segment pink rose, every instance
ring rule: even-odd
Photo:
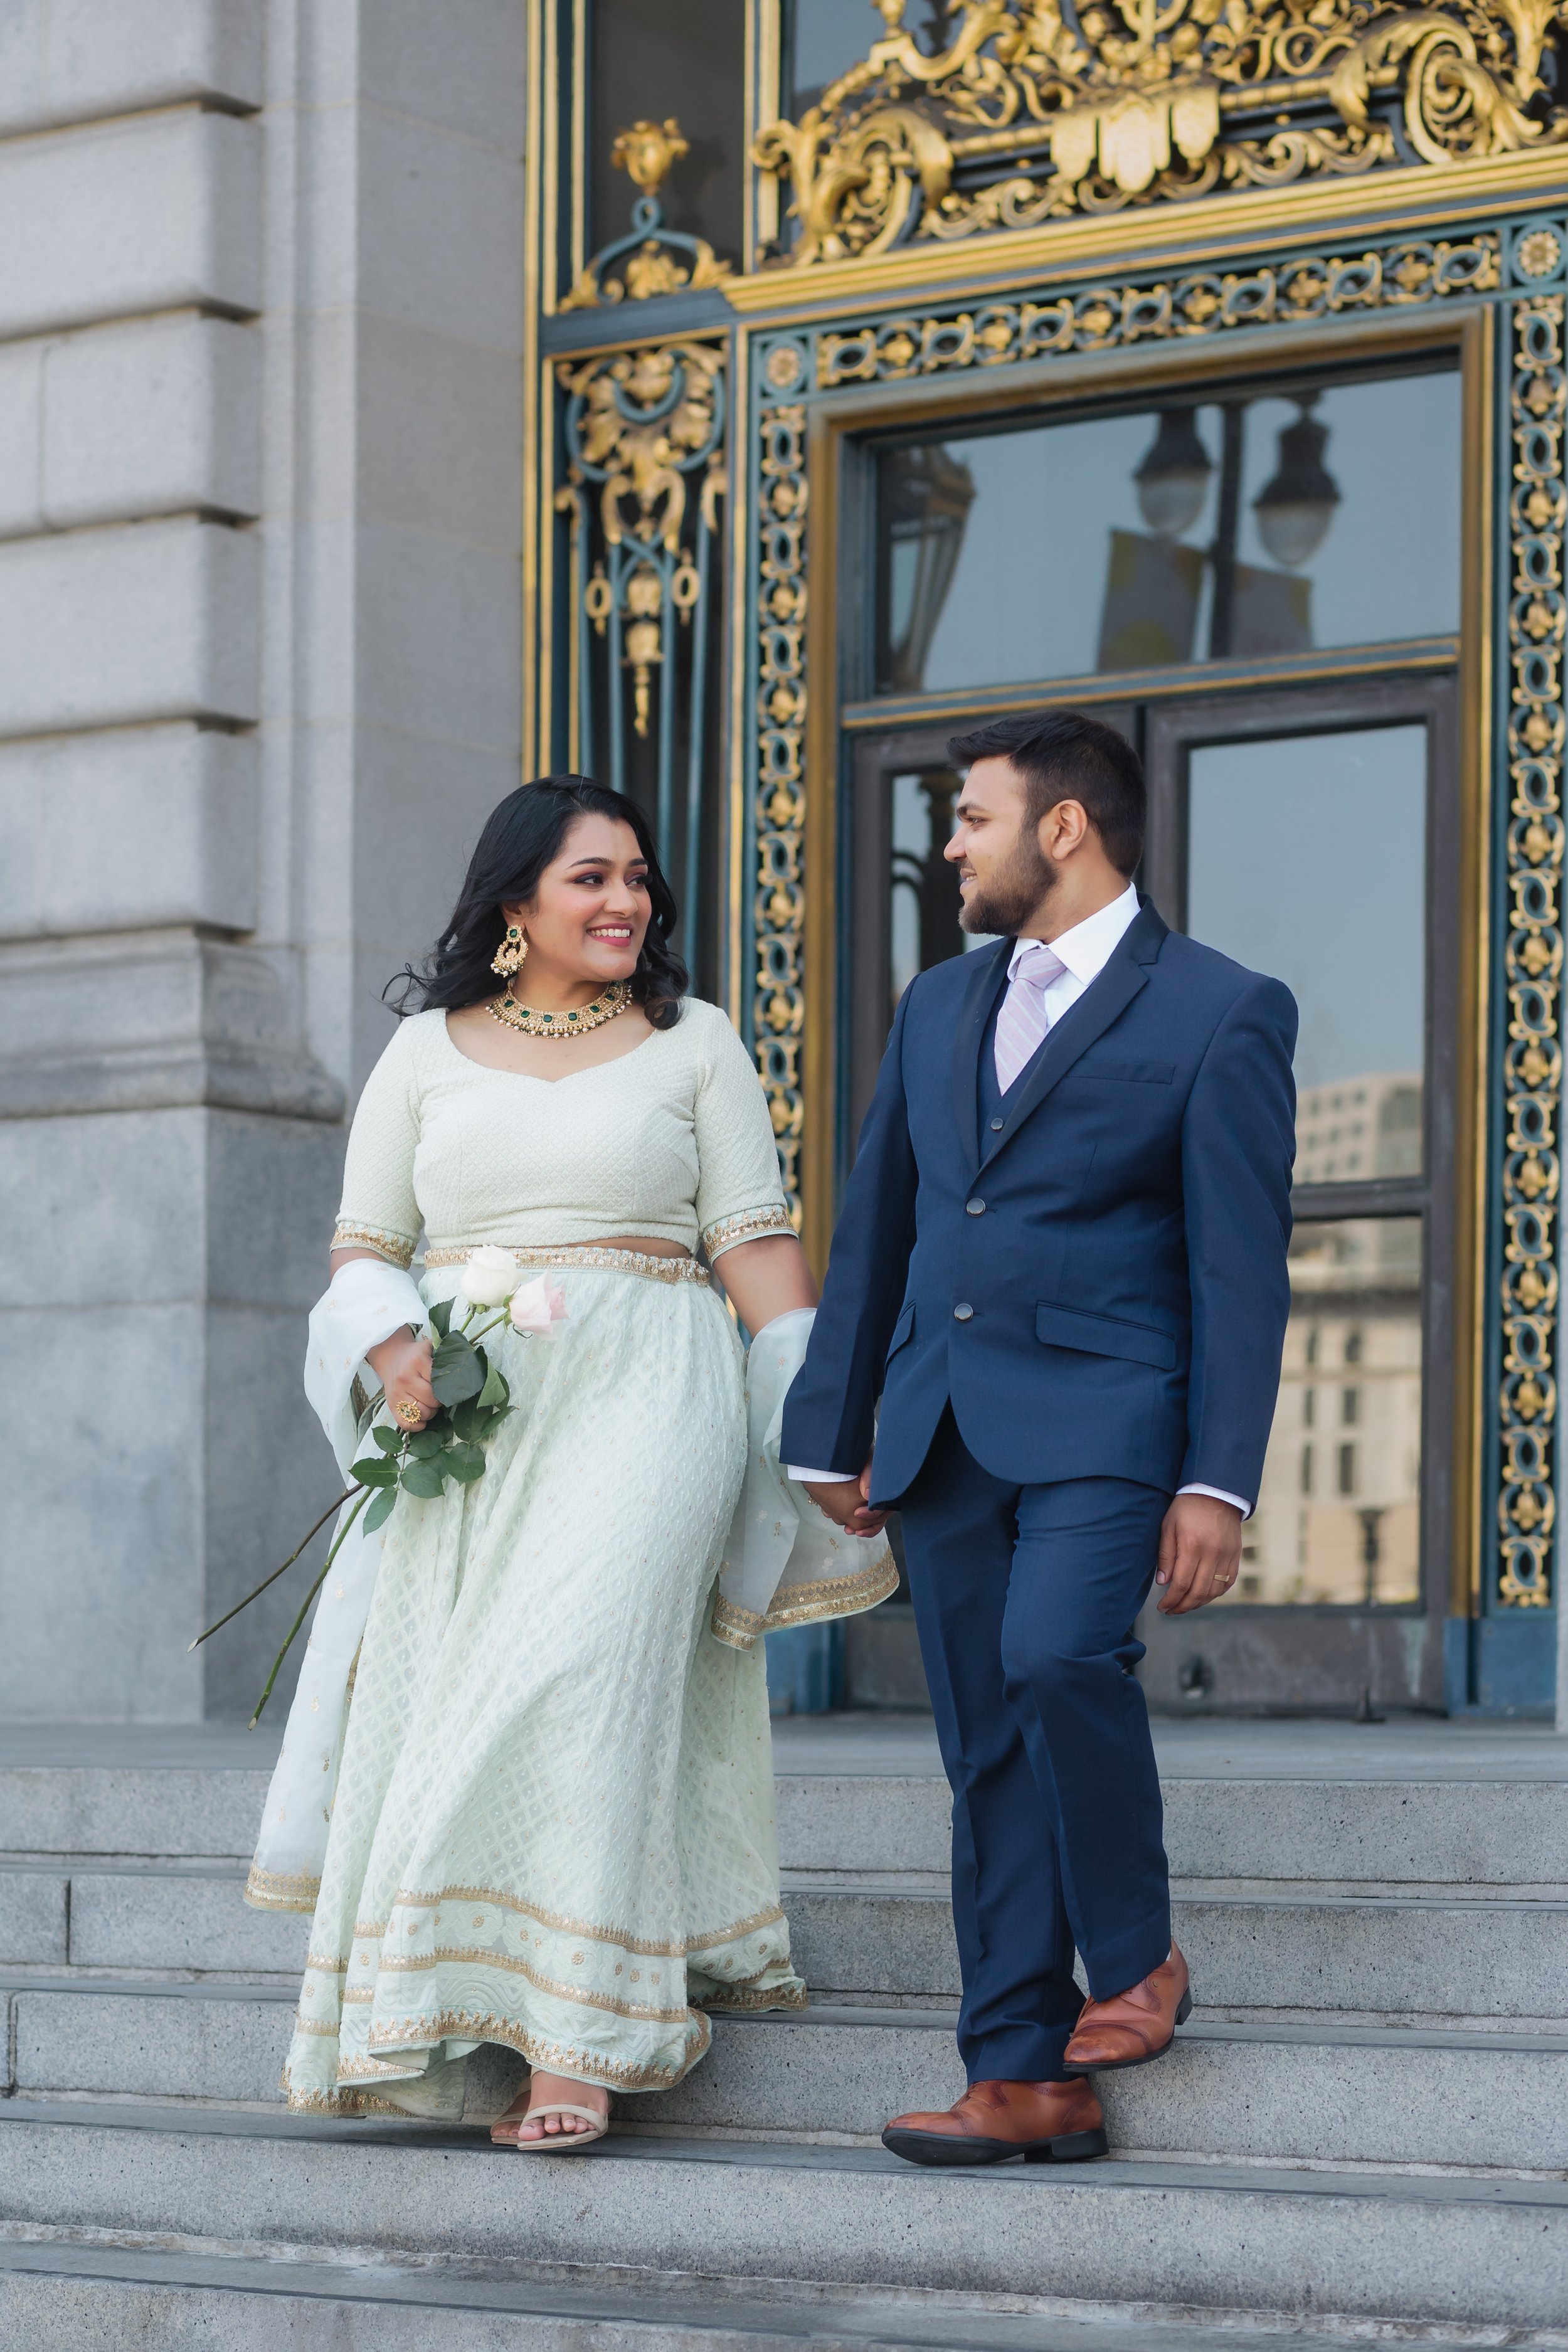
[[[508,1315],[513,1329],[522,1336],[554,1337],[553,1326],[569,1318],[563,1294],[542,1274],[520,1285],[511,1297]]]

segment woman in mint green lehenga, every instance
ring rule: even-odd
[[[532,2071],[522,2098],[493,2129],[522,2147],[577,2148],[600,2135],[610,2095],[673,2085],[708,2048],[708,2011],[800,2004],[778,1889],[763,1630],[871,1607],[897,1580],[879,1522],[835,1529],[778,1467],[777,1415],[809,1330],[816,1290],[790,1222],[761,1081],[724,1013],[689,996],[667,940],[676,910],[633,804],[578,778],[522,786],[489,820],[452,919],[360,1101],[349,1144],[331,1289],[313,1318],[307,1383],[343,1462],[360,1449],[351,1387],[384,1391],[379,1416],[416,1429],[434,1409],[426,1310],[510,1256],[521,1276],[545,1268],[566,1309],[548,1339],[498,1330],[489,1341],[517,1407],[489,1439],[483,1476],[425,1503],[403,1496],[382,1532],[349,1538],[323,1592],[247,1893],[251,1902],[314,1915],[286,2089],[295,2108],[460,2116],[466,2057],[484,2042],[521,2053]],[[710,1267],[755,1338],[748,1361]]]

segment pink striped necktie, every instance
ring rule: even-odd
[[[1000,1089],[1005,1095],[1040,1045],[1051,1024],[1045,1001],[1045,990],[1066,971],[1067,966],[1045,942],[1031,940],[1020,943],[1011,978],[996,1020],[994,1040],[994,1068]]]

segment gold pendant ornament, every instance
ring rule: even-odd
[[[586,1034],[619,1015],[633,1000],[629,983],[616,982],[584,1007],[555,1013],[535,1010],[518,1002],[510,985],[502,998],[489,1002],[489,1010],[497,1021],[521,1033],[546,1038],[565,1039]]]
[[[490,968],[497,975],[509,980],[520,970],[528,954],[528,944],[519,925],[508,925],[502,942],[492,960]]]

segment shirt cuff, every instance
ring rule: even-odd
[[[1200,1483],[1192,1483],[1178,1488],[1178,1493],[1202,1495],[1228,1503],[1239,1510],[1244,1522],[1253,1515],[1255,1505],[1232,1493]]]
[[[799,1484],[840,1483],[859,1476],[858,1472],[843,1473],[836,1471],[803,1467],[794,1465],[782,1465],[785,1475]]]

